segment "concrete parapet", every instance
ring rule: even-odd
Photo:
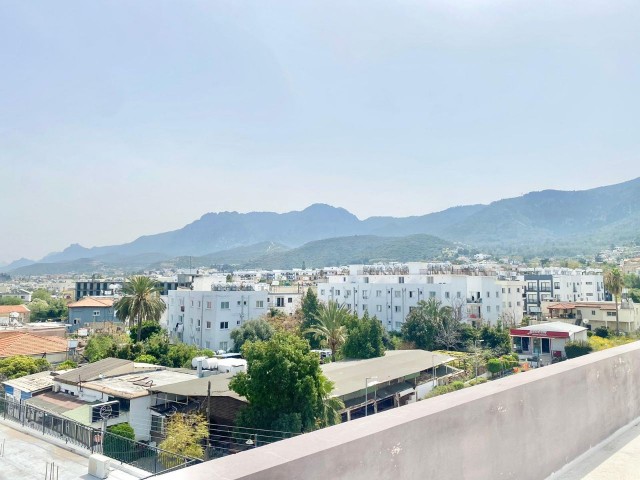
[[[220,459],[215,460],[157,477],[162,480],[247,480],[408,479],[469,480],[502,479],[537,480],[545,478],[640,416],[640,341],[437,397]]]

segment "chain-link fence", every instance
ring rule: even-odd
[[[29,405],[20,403],[10,399],[0,397],[0,414],[4,419],[17,423],[46,435],[57,438],[65,442],[88,450],[92,453],[101,453],[116,460],[155,474],[186,467],[201,462],[200,459],[191,458],[172,453],[144,443],[135,441],[109,432],[105,432],[53,414]]]

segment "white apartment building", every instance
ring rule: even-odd
[[[249,320],[255,319],[267,313],[268,309],[268,291],[255,291],[252,286],[241,286],[233,284],[215,284],[209,291],[179,290],[170,291],[168,297],[168,329],[171,337],[180,341],[216,351],[221,350],[228,351],[233,349],[233,343],[230,335],[231,331]]]
[[[526,286],[526,313],[532,315],[540,315],[542,311],[542,302],[554,301],[559,302],[596,302],[605,301],[604,277],[601,270],[538,269],[533,273],[525,273],[524,278]]]
[[[443,305],[452,307],[462,321],[496,324],[499,320],[509,324],[519,324],[522,318],[523,307],[522,298],[524,283],[520,280],[504,280],[491,276],[474,276],[441,274],[439,275],[339,275],[328,277],[327,282],[318,284],[318,297],[322,302],[335,301],[344,305],[352,312],[362,316],[366,310],[371,317],[376,316],[389,331],[401,329],[407,315],[421,301],[434,298],[440,301]]]

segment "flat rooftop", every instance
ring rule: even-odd
[[[149,388],[173,384],[187,381],[196,378],[196,372],[189,374],[168,370],[151,371],[139,372],[104,378],[83,383],[83,388],[95,390],[121,397],[132,398],[149,395]]]
[[[377,383],[383,383],[407,376],[412,375],[453,360],[453,357],[422,350],[394,350],[386,352],[383,357],[361,360],[345,360],[322,365],[321,367],[326,377],[335,383],[333,395],[338,396],[345,395],[365,389],[365,378],[377,377]]]

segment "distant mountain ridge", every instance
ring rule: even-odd
[[[233,212],[209,213],[180,229],[159,234],[143,236],[127,244],[88,248],[75,244],[60,252],[47,255],[41,262],[54,263],[113,256],[123,258],[153,253],[166,258],[181,256],[204,256],[268,242],[287,248],[297,248],[310,242],[331,238],[357,236],[397,237],[421,234],[436,236],[448,241],[465,243],[479,248],[522,249],[544,246],[551,248],[561,245],[592,249],[618,241],[640,240],[640,177],[628,182],[581,191],[545,190],[481,205],[458,206],[437,213],[403,218],[389,217],[372,217],[362,221],[345,209],[322,204],[314,204],[303,210],[284,213],[262,212],[241,213]],[[8,272],[16,267],[3,267]]]

